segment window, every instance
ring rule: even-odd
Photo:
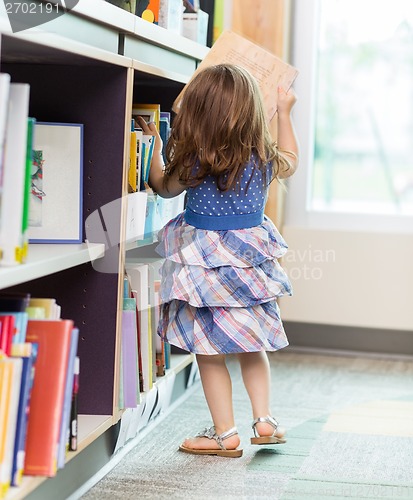
[[[383,228],[387,225],[393,229],[413,228],[413,10],[409,0],[358,0],[295,0],[294,50],[293,61],[300,71],[296,87],[299,98],[295,116],[303,156],[301,179],[291,181],[293,199],[300,195],[302,209],[311,221],[336,227]],[[297,212],[290,199],[290,211]]]

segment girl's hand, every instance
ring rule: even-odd
[[[297,99],[297,97],[293,89],[291,88],[286,92],[282,87],[278,87],[278,91],[277,108],[278,114],[289,115]]]
[[[155,136],[155,138],[154,153],[158,153],[162,151],[163,143],[163,142],[158,131],[154,122],[151,122],[147,123],[142,116],[138,116],[137,119],[139,126],[142,130],[144,135],[150,135]]]

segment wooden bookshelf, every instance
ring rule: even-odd
[[[11,74],[12,80],[30,83],[30,114],[40,121],[78,123],[84,124],[83,225],[90,214],[116,199],[124,200],[127,190],[130,116],[133,102],[159,102],[163,110],[170,110],[174,100],[209,49],[142,20],[102,0],[81,0],[73,10],[44,25],[16,33],[12,32],[6,15],[4,2],[0,2],[0,70]],[[124,244],[124,231],[126,212],[125,202],[121,201],[113,215],[118,227],[117,239],[112,246],[93,233],[84,244],[30,245],[28,260],[24,265],[12,268],[0,268],[0,289],[29,292],[34,296],[55,297],[62,309],[62,317],[73,319],[80,330],[79,353],[81,361],[81,390],[79,394],[79,450],[68,454],[68,466],[87,456],[97,443],[116,435],[117,423],[122,414],[117,405],[123,277],[127,249],[137,249],[140,243]],[[48,484],[59,485],[59,477],[65,477],[73,467],[64,467],[54,479],[25,477],[22,487],[10,489],[6,498],[54,498],[48,494]],[[173,355],[166,377],[173,373],[182,377],[194,359],[192,355]],[[163,383],[160,377],[155,384]]]

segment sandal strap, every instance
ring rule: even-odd
[[[259,423],[267,423],[271,425],[274,429],[274,431],[271,437],[275,437],[277,430],[279,424],[278,423],[273,417],[268,415],[269,416],[263,417],[259,417],[255,419],[252,423],[252,427],[255,437],[260,437],[260,436],[256,429],[256,424]]]
[[[224,440],[237,434],[238,434],[237,428],[234,427],[226,431],[219,435],[216,433],[214,425],[210,428],[206,428],[202,431],[198,433],[195,437],[205,437],[209,439],[214,439],[222,450],[226,450],[226,449],[223,443]]]

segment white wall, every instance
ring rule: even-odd
[[[411,234],[395,234],[322,230],[286,225],[282,232],[289,246],[289,251],[283,259],[282,265],[289,275],[294,289],[294,297],[286,297],[280,300],[281,313],[284,320],[325,324],[406,330],[413,331],[413,238]]]

